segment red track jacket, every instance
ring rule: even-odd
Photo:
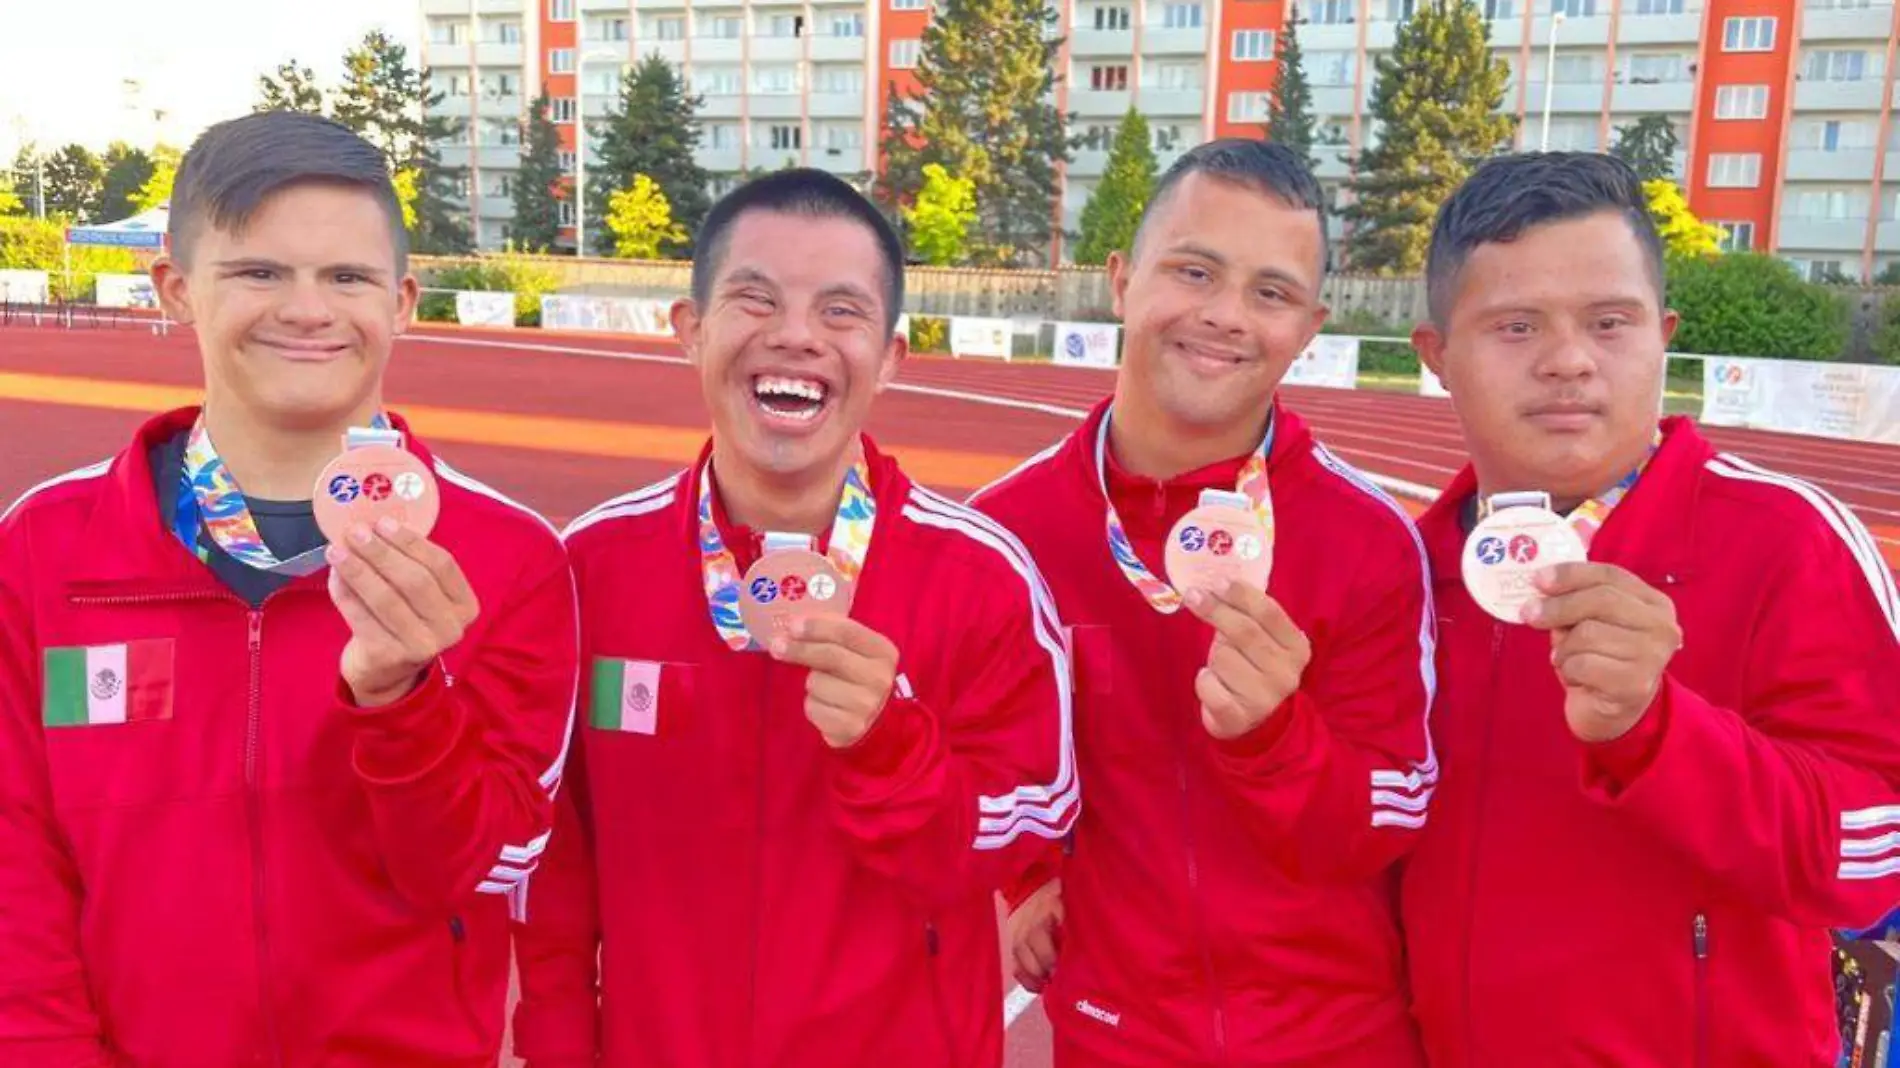
[[[1077,667],[1077,752],[1090,803],[1060,864],[1066,913],[1061,954],[1045,1003],[1056,1030],[1059,1065],[1171,1068],[1200,1065],[1401,1068],[1421,1062],[1406,1003],[1393,865],[1422,827],[1435,776],[1425,721],[1432,689],[1433,626],[1421,547],[1402,510],[1316,442],[1300,418],[1280,407],[1269,469],[1278,527],[1269,591],[1311,639],[1314,652],[1299,691],[1259,729],[1233,742],[1216,742],[1203,727],[1192,680],[1204,664],[1213,631],[1186,611],[1161,616],[1130,585],[1109,554],[1095,447],[1105,404],[1075,434],[976,497],[975,503],[1018,534],[1044,569],[1072,631]],[[1165,536],[1205,488],[1233,489],[1242,457],[1160,484],[1115,471],[1111,455],[1110,490],[1137,553],[1159,576]],[[1031,879],[1010,895],[1018,901],[1040,880]]]
[[[1001,1062],[1001,975],[993,891],[1075,818],[1079,796],[1068,739],[1069,670],[1060,630],[1041,580],[1019,544],[987,519],[914,485],[866,440],[877,521],[851,614],[899,647],[899,687],[869,733],[852,748],[831,751],[803,713],[806,671],[725,646],[709,620],[697,536],[698,469],[606,504],[576,522],[567,533],[581,593],[583,650],[595,673],[616,662],[649,674],[654,697],[637,729],[580,728],[570,785],[557,806],[557,829],[518,940],[524,995],[517,1017],[517,1050],[533,1068],[579,1065],[627,1068],[992,1068]],[[742,570],[758,558],[759,537],[716,516]]]
[[[118,458],[46,482],[0,519],[0,1067],[186,1068],[492,1065],[500,1045],[508,967],[509,906],[544,844],[575,687],[575,611],[571,579],[557,535],[542,520],[437,462],[444,504],[433,539],[456,556],[481,602],[481,619],[408,698],[378,710],[354,708],[337,672],[348,629],[325,592],[326,571],[292,582],[253,612],[180,544],[157,512],[147,448],[191,426],[195,410],[156,417]],[[54,728],[46,672],[84,650],[125,651],[127,669],[80,682],[96,699],[122,692],[135,722]]]
[[[1593,541],[1591,559],[1626,568],[1673,599],[1686,640],[1645,719],[1622,740],[1587,747],[1567,730],[1547,633],[1495,622],[1471,601],[1460,580],[1461,511],[1476,489],[1467,469],[1421,522],[1438,575],[1443,689],[1434,725],[1446,770],[1429,829],[1407,867],[1403,901],[1417,1010],[1435,1067],[1490,1068],[1616,1065],[1626,1068],[1817,1068],[1833,1064],[1837,1042],[1827,926],[1870,926],[1900,897],[1900,602],[1871,539],[1848,510],[1809,485],[1714,452],[1686,419],[1666,420],[1666,444]]]

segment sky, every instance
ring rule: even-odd
[[[116,138],[144,147],[163,140],[183,148],[209,124],[247,112],[257,96],[257,78],[292,58],[313,69],[326,90],[338,80],[343,53],[370,30],[381,29],[410,48],[412,62],[419,57],[421,22],[417,0],[0,0],[0,149],[0,161],[12,159],[23,137],[51,146],[77,142],[99,151]]]

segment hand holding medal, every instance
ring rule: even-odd
[[[344,452],[320,474],[313,498],[316,521],[331,544],[326,554],[331,566],[329,593],[352,633],[341,657],[341,674],[360,707],[379,707],[403,698],[437,657],[458,642],[480,614],[475,594],[451,554],[427,539],[440,511],[439,488],[425,463],[402,448],[399,431],[354,428],[346,438]]]
[[[864,736],[881,713],[895,685],[897,651],[891,641],[848,617],[855,584],[814,549],[809,536],[767,534],[764,553],[742,579],[740,613],[752,638],[779,661],[809,668],[805,714],[832,748],[845,748]]]

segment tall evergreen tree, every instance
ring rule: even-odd
[[[108,221],[126,218],[140,210],[136,202],[140,192],[156,172],[156,161],[145,151],[120,142],[115,142],[109,146],[103,160],[104,173],[99,215],[100,219]]]
[[[21,203],[21,214],[38,214],[40,210],[40,200],[44,192],[41,174],[43,163],[39,147],[30,141],[21,145],[11,166],[12,186]]]
[[[558,131],[549,116],[549,98],[544,87],[541,95],[533,102],[522,124],[523,153],[512,191],[514,218],[508,225],[507,238],[518,250],[541,252],[552,250],[558,241],[560,229],[560,187],[565,177],[560,167]]]
[[[1279,39],[1278,65],[1266,132],[1267,140],[1286,146],[1312,168],[1318,166],[1311,150],[1316,140],[1311,91],[1303,65],[1298,29],[1303,23],[1296,6],[1290,9],[1289,17]]]
[[[84,222],[98,221],[105,168],[96,155],[82,145],[69,144],[47,159],[44,165],[46,211],[48,215],[59,214]]]
[[[1676,166],[1674,156],[1679,147],[1679,140],[1671,121],[1665,114],[1645,115],[1635,122],[1620,129],[1611,153],[1627,162],[1644,181],[1674,181]]]
[[[467,217],[474,191],[465,189],[466,168],[444,166],[436,145],[450,139],[466,120],[431,113],[444,95],[431,89],[428,71],[408,65],[407,47],[374,30],[344,56],[344,80],[332,97],[332,117],[360,134],[383,151],[401,190],[413,189],[411,245],[418,253],[455,254],[469,251],[472,241]]]
[[[1158,164],[1152,148],[1149,124],[1132,106],[1117,129],[1103,178],[1090,195],[1080,215],[1080,238],[1073,257],[1078,265],[1099,265],[1106,262],[1110,252],[1129,250],[1156,181]]]
[[[590,249],[611,255],[615,241],[604,225],[612,193],[633,186],[636,175],[647,175],[666,197],[674,221],[689,235],[696,231],[710,208],[709,173],[699,165],[695,155],[703,134],[696,115],[704,98],[689,93],[678,70],[656,52],[650,54],[624,75],[616,108],[600,123],[598,161],[588,161],[587,215]],[[668,242],[663,251],[678,256],[690,255],[690,236],[683,242]]]
[[[878,194],[890,208],[910,203],[923,186],[923,166],[933,162],[974,183],[978,220],[970,235],[972,259],[981,264],[1013,265],[1047,261],[1057,199],[1056,165],[1069,159],[1066,120],[1052,103],[1060,41],[1050,30],[1057,16],[1045,0],[940,0],[921,41],[914,94],[892,88],[883,137],[884,171]]]
[[[1353,160],[1355,173],[1348,185],[1355,198],[1341,213],[1353,228],[1348,239],[1348,257],[1356,269],[1393,274],[1413,274],[1422,269],[1436,211],[1481,160],[1502,150],[1515,130],[1515,118],[1499,113],[1510,70],[1491,53],[1488,23],[1474,0],[1419,0],[1415,13],[1398,27],[1394,49],[1379,59],[1369,112],[1380,133],[1376,143]]]
[[[263,75],[259,77],[259,99],[252,109],[256,112],[275,111],[291,111],[318,114],[323,113],[323,95],[317,85],[314,72],[308,67],[289,60],[278,67],[275,76]]]

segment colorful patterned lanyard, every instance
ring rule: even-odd
[[[325,565],[325,550],[320,547],[281,562],[263,540],[244,495],[212,442],[202,412],[188,439],[174,515],[174,533],[201,562],[210,563],[211,549],[198,537],[201,529],[225,555],[256,570],[297,578],[314,573]],[[378,411],[370,423],[375,430],[389,429],[387,417]]]
[[[1171,614],[1182,608],[1182,597],[1173,587],[1153,574],[1138,557],[1113,505],[1107,482],[1107,455],[1111,410],[1102,421],[1096,446],[1096,462],[1106,508],[1107,543],[1112,556],[1126,578],[1155,610],[1163,614]],[[1247,498],[1255,515],[1269,531],[1273,529],[1274,511],[1269,489],[1268,461],[1275,435],[1275,424],[1270,416],[1268,427],[1260,445],[1244,464],[1237,479],[1236,491]]]
[[[757,651],[762,647],[752,640],[738,612],[741,577],[735,558],[724,543],[713,514],[711,462],[699,471],[698,527],[704,589],[707,596],[712,623],[723,641],[734,651]],[[868,464],[861,458],[846,474],[828,544],[827,558],[847,580],[855,581],[863,568],[875,524],[876,502],[869,488]]]
[[[1662,444],[1662,431],[1658,428],[1644,457],[1625,477],[1604,493],[1581,503],[1565,517],[1587,548],[1610,516],[1636,484]],[[1479,518],[1483,519],[1515,494],[1500,494],[1480,503]],[[1546,499],[1544,495],[1538,493],[1540,500]]]

